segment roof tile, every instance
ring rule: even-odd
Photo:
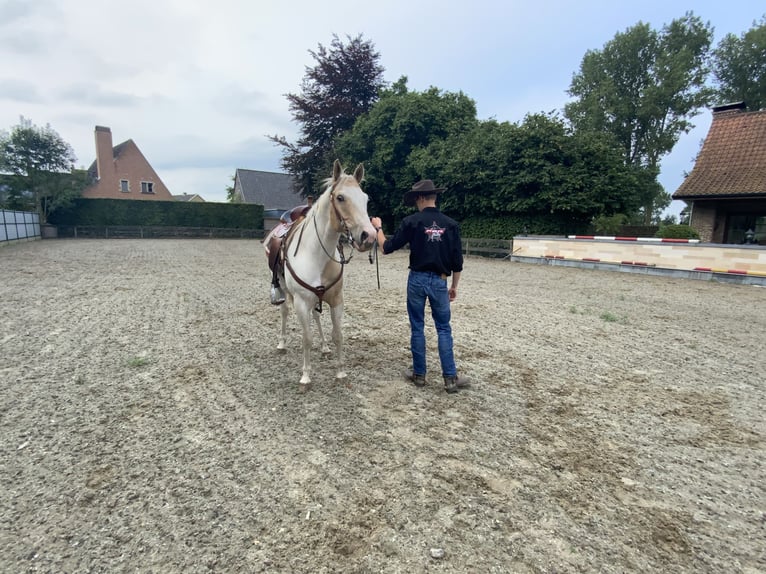
[[[714,113],[710,129],[692,170],[673,195],[673,199],[712,197],[766,196],[766,110],[752,112],[730,111]]]
[[[238,179],[246,203],[253,203],[263,205],[265,210],[279,209],[284,210],[294,207],[303,201],[302,197],[295,191],[294,179],[290,174],[244,169],[240,168],[236,170],[235,179]]]

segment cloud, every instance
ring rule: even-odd
[[[16,24],[32,15],[36,10],[34,3],[24,0],[4,0],[0,2],[0,27],[9,27]],[[42,0],[40,2],[36,2],[37,5],[48,3]]]
[[[2,31],[0,34],[0,44],[10,51],[20,55],[27,55],[32,56],[45,54],[48,42],[45,39],[30,33],[21,31]]]
[[[72,84],[62,89],[58,94],[59,98],[64,102],[74,103],[81,106],[110,107],[135,107],[139,105],[142,99],[134,94],[106,89],[103,89],[98,83],[80,83]]]
[[[22,79],[12,78],[2,78],[0,81],[0,100],[6,100],[21,103],[39,103],[44,100],[38,90],[37,86],[33,83]]]
[[[280,156],[280,150],[265,137],[252,137],[224,142],[212,142],[195,135],[173,136],[159,137],[146,146],[136,142],[148,158],[151,153],[150,161],[156,169],[166,170],[192,166],[196,168],[216,168],[225,167],[233,172],[236,168],[259,169],[270,170],[266,166],[274,164]]]
[[[613,35],[642,20],[657,28],[684,14],[674,3],[658,0],[627,4],[604,0],[548,0],[535,4],[514,0],[474,0],[469,7],[459,0],[400,0],[361,4],[353,0],[272,2],[151,0],[120,2],[85,0],[0,0],[0,129],[16,124],[21,114],[39,125],[50,123],[75,150],[83,165],[94,160],[94,125],[110,126],[116,143],[132,138],[174,193],[198,193],[207,199],[208,190],[224,190],[236,167],[280,171],[281,150],[265,137],[278,134],[294,142],[298,128],[291,115],[285,93],[300,93],[305,71],[316,63],[308,51],[330,45],[334,33],[342,40],[361,34],[376,46],[389,83],[406,74],[410,90],[424,90],[431,86],[450,92],[461,91],[476,102],[479,118],[521,122],[526,114],[561,109],[568,99],[566,90],[587,49],[600,49]],[[759,17],[750,0],[731,0],[726,4],[700,0],[694,11],[714,24],[718,35],[743,32]],[[688,170],[701,136],[683,136],[677,152],[663,164],[663,182],[672,182]],[[691,148],[684,152],[683,141],[692,138]]]
[[[256,118],[271,123],[280,124],[284,122],[284,107],[286,107],[286,101],[283,97],[275,98],[275,94],[269,94],[259,89],[252,89],[247,86],[231,83],[210,97],[210,103],[218,111],[223,114],[236,117]]]
[[[31,2],[24,0],[0,0],[0,45],[4,50],[18,55],[37,56],[44,54],[50,45],[50,39],[51,23],[59,22],[60,10],[51,0],[42,0]],[[39,18],[41,14],[45,15],[43,22]]]

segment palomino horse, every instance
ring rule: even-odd
[[[286,294],[286,303],[281,306],[281,333],[277,348],[284,351],[289,307],[294,307],[302,332],[303,367],[300,382],[303,390],[311,383],[312,313],[318,322],[320,336],[323,338],[317,310],[325,304],[330,307],[332,326],[332,339],[336,350],[337,364],[336,378],[346,378],[343,363],[343,340],[341,328],[343,315],[343,270],[347,261],[340,246],[341,237],[359,251],[367,251],[374,245],[376,234],[367,213],[367,196],[360,187],[364,174],[364,166],[359,164],[352,175],[345,174],[339,161],[335,160],[331,177],[325,180],[324,191],[311,207],[305,217],[294,224],[281,244],[281,261],[277,262],[277,277]]]

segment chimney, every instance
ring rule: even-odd
[[[97,176],[99,180],[107,179],[111,179],[114,173],[114,156],[111,131],[109,127],[95,126],[95,133],[96,154],[97,172]]]
[[[721,105],[713,107],[712,110],[713,114],[716,115],[726,113],[737,113],[742,112],[746,110],[746,104],[743,100],[738,102],[728,103]]]

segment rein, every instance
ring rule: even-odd
[[[287,255],[287,249],[284,250],[284,262],[292,277],[299,285],[315,294],[319,299],[319,304],[316,310],[321,313],[324,295],[331,288],[340,281],[343,275],[344,267],[351,259],[351,257],[346,258],[341,241],[338,241],[337,249],[340,254],[340,259],[336,259],[333,255],[329,253],[322,241],[319,231],[316,219],[316,211],[312,216],[317,239],[324,253],[330,260],[340,264],[341,268],[339,275],[330,283],[326,285],[313,286],[308,284],[299,277],[293,268]],[[335,186],[330,192],[330,202],[336,217],[342,226],[341,239],[345,236],[348,243],[353,246],[354,240],[348,229],[347,224],[340,214],[334,201],[334,196]],[[299,223],[301,227],[298,236],[296,245],[293,251],[293,256],[296,256],[301,242],[306,223],[305,219]]]
[[[378,243],[377,239],[376,239],[370,252],[369,256],[369,260],[370,264],[375,263],[376,267],[377,287],[380,291],[380,273],[379,269],[378,248]]]
[[[331,260],[344,265],[350,261],[353,255],[346,258],[343,248],[342,243],[344,235],[342,233],[337,245],[338,252],[340,253],[340,259],[335,259],[328,251],[322,242],[317,225],[315,215],[313,218],[317,238],[321,247],[324,252]],[[346,229],[345,235],[347,243],[353,245],[353,238]],[[346,226],[345,221],[343,223],[344,229]],[[297,246],[296,251],[294,254],[297,253]]]
[[[289,259],[285,258],[285,264],[292,276],[298,284],[315,294],[319,299],[319,303],[317,311],[321,313],[322,311],[322,305],[325,292],[334,286],[342,278],[343,272],[343,265],[339,274],[329,285],[324,285],[314,286],[310,285],[301,279],[294,270],[291,265]]]

